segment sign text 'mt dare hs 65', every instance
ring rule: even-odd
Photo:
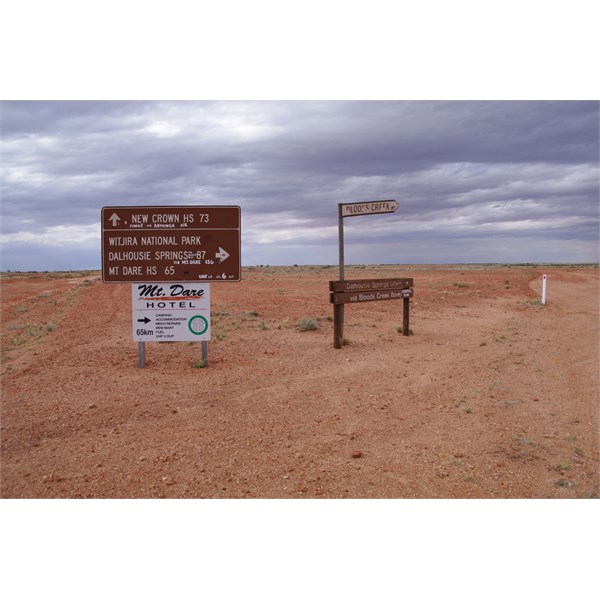
[[[204,281],[241,281],[240,206],[115,206],[102,208],[102,281],[107,282],[135,282]]]

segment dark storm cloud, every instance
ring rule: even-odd
[[[584,162],[597,159],[597,136],[598,108],[594,103],[506,102],[358,102],[342,105],[331,103],[320,116],[298,114],[286,137],[286,145],[276,146],[271,156],[279,156],[287,164],[290,153],[296,157],[296,165],[309,171],[318,169],[341,175],[380,175],[404,169],[415,170],[431,164],[442,163]]]
[[[14,245],[35,236],[49,244],[85,244],[95,248],[100,207],[112,204],[239,203],[243,208],[246,257],[272,254],[283,262],[304,262],[302,248],[322,246],[329,262],[335,257],[337,203],[369,199],[397,198],[401,205],[397,214],[346,223],[356,243],[402,243],[408,228],[413,239],[431,239],[443,261],[442,240],[450,240],[464,252],[464,260],[477,260],[486,248],[473,255],[467,240],[517,240],[524,255],[528,252],[526,240],[587,239],[587,260],[597,260],[598,194],[598,102],[399,102],[381,101],[319,102],[85,102],[2,102],[0,109],[3,151],[2,202],[3,253],[6,258]]]

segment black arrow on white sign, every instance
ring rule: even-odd
[[[136,320],[139,322],[143,322],[145,324],[151,321],[150,320],[150,319],[146,317],[143,318],[145,319],[140,319]]]

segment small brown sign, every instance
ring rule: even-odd
[[[341,304],[389,300],[399,300],[412,297],[412,292],[413,278],[392,278],[388,279],[330,281],[330,302],[337,305]]]
[[[339,349],[343,347],[343,321],[345,304],[390,300],[403,300],[403,317],[402,334],[407,337],[410,333],[409,324],[409,310],[410,299],[413,295],[413,278],[389,278],[385,279],[370,279],[329,281],[330,301],[333,305],[334,341],[334,348]]]
[[[337,292],[368,292],[376,290],[380,290],[401,289],[408,288],[413,286],[413,278],[389,278],[385,279],[364,279],[356,280],[330,281],[330,291]]]
[[[412,289],[402,290],[395,289],[384,291],[379,290],[368,292],[346,293],[341,292],[333,293],[331,296],[331,302],[335,304],[341,304],[367,302],[372,301],[395,300],[400,300],[412,296]],[[410,292],[410,295],[406,296],[406,292]]]
[[[241,281],[240,206],[199,206],[128,206],[102,207],[102,281],[107,282],[154,282],[187,281],[206,282]]]

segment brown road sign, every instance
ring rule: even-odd
[[[330,281],[330,291],[337,292],[351,292],[398,289],[408,288],[413,286],[413,278],[388,278],[384,279],[366,279],[354,280]]]
[[[389,300],[398,300],[412,297],[413,278],[390,278],[386,279],[370,279],[335,281],[330,281],[330,300],[332,304],[339,305],[349,303]]]
[[[239,206],[115,206],[102,208],[102,281],[107,282],[154,282],[187,281],[206,282],[241,281],[241,211]]]
[[[329,281],[330,301],[333,305],[333,318],[334,348],[339,349],[343,347],[344,304],[349,304],[375,301],[396,300],[403,300],[403,319],[402,332],[404,336],[410,335],[409,322],[409,307],[410,299],[413,295],[413,278],[389,278],[385,279],[374,279]]]
[[[401,300],[412,295],[412,290],[408,288],[405,290],[398,289],[386,290],[378,290],[365,292],[345,293],[343,292],[331,293],[331,302],[336,305],[350,303],[354,303],[374,301],[393,300]]]

